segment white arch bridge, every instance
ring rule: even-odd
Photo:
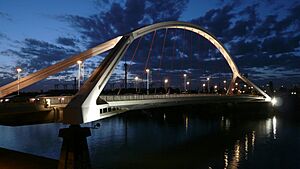
[[[105,52],[111,50],[110,52],[83,85],[76,95],[70,98],[69,102],[63,104],[63,122],[71,124],[79,124],[93,121],[126,111],[127,110],[141,109],[149,107],[157,107],[165,105],[190,104],[196,104],[207,99],[211,101],[231,101],[260,101],[271,102],[271,97],[241,74],[229,53],[221,42],[209,32],[198,26],[190,23],[175,21],[171,21],[169,22],[162,22],[140,28],[122,36],[117,37],[79,54],[22,78],[4,86],[0,87],[0,98],[30,85],[44,79],[73,65],[79,60],[83,61],[91,57]],[[214,97],[202,95],[150,96],[139,96],[130,99],[130,96],[117,99],[109,99],[109,97],[103,98],[100,102],[98,98],[117,65],[132,42],[136,39],[144,35],[160,29],[184,29],[195,33],[205,38],[217,48],[225,59],[229,66],[232,72],[232,78],[226,96],[216,96]],[[235,82],[238,78],[248,85],[253,87],[261,96],[232,96],[232,89],[234,86]],[[103,113],[103,111],[111,110],[110,115]]]

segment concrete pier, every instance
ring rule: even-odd
[[[91,135],[90,128],[84,127],[80,127],[80,125],[70,125],[70,127],[68,128],[60,129],[59,133],[59,137],[63,137],[63,143],[62,145],[60,158],[59,162],[58,169],[91,169],[91,165],[90,160],[88,148],[86,137],[90,136]]]

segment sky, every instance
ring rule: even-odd
[[[300,83],[300,0],[237,0],[233,1],[223,0],[170,0],[166,1],[146,0],[48,0],[41,1],[35,0],[19,1],[15,0],[0,0],[0,86],[16,79],[16,67],[22,67],[22,77],[41,69],[99,44],[117,36],[122,35],[143,26],[159,22],[172,20],[190,22],[206,29],[213,34],[225,45],[242,73],[248,75],[249,79],[259,84],[264,84],[272,80],[276,85],[287,85],[291,86]],[[150,64],[153,71],[152,76],[154,82],[160,76],[172,78],[174,84],[179,83],[182,72],[187,74],[195,87],[209,76],[216,81],[230,78],[230,71],[225,61],[217,50],[203,38],[189,32],[180,30],[169,30],[166,35],[165,31],[158,31],[154,39],[153,49],[149,55],[149,46],[154,35],[151,33],[142,38],[136,57],[131,61],[132,67],[129,73],[129,80],[137,76],[143,78],[146,56],[151,55]],[[50,88],[57,83],[69,83],[76,74],[76,67],[74,66],[58,74],[50,77],[42,83],[36,84],[37,88]],[[85,74],[90,74],[99,64],[105,55],[105,53],[92,59],[85,61]],[[124,58],[110,81],[122,80]],[[137,45],[137,39],[129,48],[124,57],[129,61]],[[165,34],[167,39],[162,50],[163,38]]]

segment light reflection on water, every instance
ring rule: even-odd
[[[102,120],[100,129],[91,129],[92,135],[88,140],[91,160],[94,168],[210,168],[222,168],[226,169],[245,168],[282,168],[280,164],[289,162],[293,168],[300,168],[299,159],[295,155],[300,153],[300,129],[299,125],[290,126],[287,121],[288,126],[281,126],[282,120],[274,116],[269,118],[263,119],[243,120],[235,118],[222,117],[204,117],[194,113],[179,113],[175,114],[165,113],[158,114],[145,113],[141,114],[131,114],[128,116],[121,116]],[[55,124],[45,124],[43,125],[38,125],[19,127],[10,127],[0,126],[1,137],[0,142],[1,147],[7,148],[58,159],[61,143],[61,139],[57,137],[59,128],[67,127],[65,125]],[[277,162],[277,164],[271,164],[272,159],[281,157],[281,153],[288,156],[285,161]],[[284,129],[290,130],[288,134],[283,134]],[[93,126],[93,124],[88,124],[85,126]],[[295,137],[295,141],[289,139]]]

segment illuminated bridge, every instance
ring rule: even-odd
[[[109,54],[105,58],[81,87],[79,91],[74,96],[54,97],[44,97],[39,99],[44,100],[41,105],[46,104],[42,109],[60,112],[63,117],[63,122],[69,124],[80,124],[94,121],[121,113],[130,110],[134,110],[167,106],[195,104],[218,102],[232,102],[236,103],[245,102],[272,102],[272,98],[239,72],[238,68],[227,50],[222,43],[218,40],[210,33],[204,29],[196,25],[190,23],[174,21],[166,22],[158,23],[137,29],[125,35],[117,37],[69,58],[15,81],[4,86],[0,87],[0,98],[10,94],[42,80],[63,70],[73,65],[77,64],[77,61],[82,62],[91,57],[101,54],[110,50]],[[147,76],[147,94],[149,94],[149,76],[148,61],[152,47],[153,41],[158,30],[165,30],[165,39],[168,29],[180,29],[194,33],[208,40],[221,53],[228,65],[232,73],[232,78],[224,94],[169,94],[171,93],[156,95],[157,94],[145,95],[127,95],[105,96],[100,95],[122,57],[134,40],[139,39],[139,44],[142,37],[147,34],[153,33],[152,41],[149,52],[145,69]],[[238,79],[255,91],[255,95],[235,95],[234,90],[236,82]],[[163,49],[165,45],[164,39]],[[188,84],[186,81],[184,84]]]

